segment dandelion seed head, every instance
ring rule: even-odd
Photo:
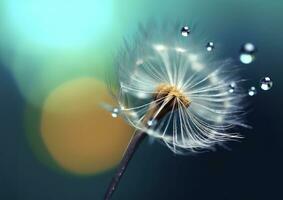
[[[237,84],[237,89],[232,93],[229,92],[229,87],[231,83],[237,83],[242,81],[236,75],[236,71],[230,60],[213,60],[213,54],[207,54],[206,49],[202,48],[205,41],[198,37],[199,34],[194,30],[190,33],[190,43],[184,42],[185,37],[179,36],[179,30],[183,27],[182,24],[150,24],[146,26],[141,26],[139,32],[133,39],[126,42],[125,47],[121,49],[116,61],[118,89],[115,93],[119,104],[123,106],[121,113],[128,123],[136,128],[141,130],[161,141],[175,153],[197,152],[209,149],[214,149],[215,145],[220,144],[226,141],[236,140],[242,137],[235,131],[237,126],[244,126],[243,119],[244,113],[243,95]]]

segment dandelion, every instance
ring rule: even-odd
[[[235,131],[237,126],[245,126],[243,119],[244,112],[243,101],[245,93],[237,86],[242,80],[237,77],[235,68],[230,60],[215,61],[212,54],[207,52],[204,45],[205,41],[198,39],[198,34],[193,30],[189,37],[184,37],[179,33],[183,26],[179,24],[166,24],[153,24],[140,27],[136,37],[131,41],[127,41],[121,50],[116,63],[118,88],[113,91],[121,109],[121,114],[129,124],[137,129],[128,147],[106,194],[105,199],[110,199],[134,152],[144,137],[148,135],[161,141],[175,153],[180,154],[199,152],[212,149],[218,144],[222,144],[226,141],[236,140],[242,137]],[[229,92],[231,82],[235,83],[234,93]]]

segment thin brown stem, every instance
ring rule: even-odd
[[[115,191],[126,169],[129,163],[138,147],[141,143],[147,134],[143,132],[139,131],[137,131],[133,136],[128,146],[120,163],[113,178],[112,179],[109,185],[105,195],[104,200],[110,200],[111,197]]]
[[[180,100],[187,108],[191,102],[177,87],[166,84],[161,84],[157,89],[154,99],[164,99],[161,105],[154,103],[153,102],[150,106],[142,121],[145,127],[147,127],[147,122],[153,118],[154,120],[158,121],[169,112],[175,109],[175,104],[176,100]],[[114,175],[105,195],[104,200],[109,200],[115,191],[129,163],[138,147],[147,134],[141,131],[137,131],[132,138],[118,167],[115,175]]]

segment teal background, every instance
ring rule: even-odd
[[[241,131],[247,137],[238,143],[232,143],[228,145],[230,149],[220,148],[215,152],[186,156],[176,156],[165,147],[156,142],[145,141],[132,161],[115,195],[112,200],[139,200],[168,199],[185,200],[196,199],[239,200],[282,199],[282,125],[283,81],[282,77],[283,27],[283,0],[268,1],[258,0],[171,0],[141,1],[119,0],[107,1],[112,7],[93,1],[94,9],[105,9],[104,14],[110,11],[108,22],[99,34],[93,29],[93,35],[89,36],[87,31],[79,38],[80,30],[73,35],[79,42],[72,43],[72,33],[64,42],[59,39],[73,30],[72,26],[58,38],[53,38],[49,34],[42,36],[43,32],[33,28],[37,26],[24,18],[16,23],[7,16],[9,0],[0,2],[0,144],[0,145],[0,199],[41,200],[77,199],[92,200],[101,199],[114,171],[110,171],[94,176],[81,177],[55,170],[42,163],[31,147],[25,135],[24,116],[27,105],[37,109],[52,89],[65,81],[82,76],[92,76],[103,80],[105,71],[112,66],[114,55],[122,43],[123,38],[134,33],[138,24],[154,19],[178,19],[195,24],[203,30],[205,38],[221,45],[215,49],[220,57],[233,58],[242,70],[243,77],[248,78],[247,87],[258,84],[259,79],[265,76],[270,76],[274,83],[273,88],[267,92],[260,91],[254,98],[250,98],[250,105],[248,123],[254,127],[250,130]],[[241,65],[238,60],[240,46],[246,42],[253,42],[258,48],[255,62],[249,65]],[[92,15],[84,17],[85,23],[82,27],[94,26],[99,28],[103,17]],[[50,6],[59,6],[64,17],[64,5],[69,3],[61,0],[60,4],[53,1],[46,1],[44,5],[46,9]],[[87,6],[77,6],[78,17],[83,13]],[[24,6],[24,1],[13,0],[18,6]],[[28,35],[33,33],[34,37],[27,37],[25,31],[28,26]],[[54,17],[60,18],[59,10]]]

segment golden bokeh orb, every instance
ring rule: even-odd
[[[64,169],[73,173],[83,175],[96,174],[114,167],[121,159],[125,149],[132,135],[132,130],[120,117],[116,118],[112,117],[110,112],[101,107],[101,103],[107,103],[112,104],[114,103],[105,86],[102,82],[92,78],[81,78],[67,82],[53,90],[45,101],[42,112],[41,121],[41,129],[42,139],[52,157]]]

